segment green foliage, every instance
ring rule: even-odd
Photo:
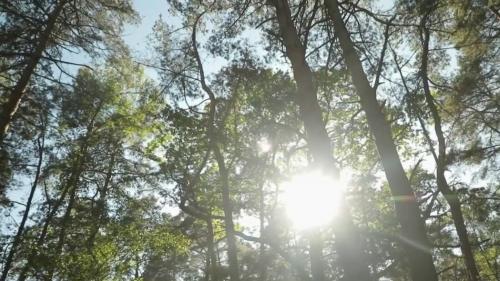
[[[310,168],[311,157],[297,102],[297,79],[291,75],[272,7],[239,1],[169,1],[169,15],[157,21],[152,33],[152,65],[157,66],[158,79],[153,81],[123,47],[119,35],[123,23],[136,20],[130,1],[71,1],[54,37],[43,61],[31,82],[29,98],[20,108],[0,157],[0,177],[8,179],[9,189],[24,192],[34,180],[38,138],[45,139],[42,167],[27,227],[21,232],[22,242],[15,252],[8,279],[31,280],[228,280],[230,276],[228,235],[236,234],[236,252],[241,280],[307,280],[311,271],[309,237],[291,226],[282,203],[283,182]],[[389,123],[433,246],[433,256],[442,280],[465,280],[467,272],[447,198],[437,188],[436,165],[440,151],[435,132],[436,119],[423,92],[422,31],[428,27],[431,36],[427,70],[431,96],[440,119],[445,141],[444,171],[455,200],[459,201],[482,280],[494,280],[498,274],[498,189],[498,37],[498,21],[494,14],[495,4],[485,1],[396,1],[394,9],[379,12],[375,1],[342,2],[348,28],[369,79],[378,82],[377,99]],[[334,30],[325,15],[322,1],[289,1],[294,26],[304,44],[324,124],[331,142],[333,159],[351,181],[343,191],[374,277],[408,281],[409,266],[393,202],[407,199],[391,194],[376,147],[338,45]],[[55,1],[10,1],[0,6],[5,12],[0,38],[9,43],[0,52],[30,50],[40,29],[27,23],[30,18],[44,21],[42,9]],[[69,46],[98,55],[98,47],[109,46],[107,59],[79,69],[68,84],[56,83],[50,70],[67,40]],[[337,251],[336,220],[313,233],[324,241],[322,259],[328,280],[339,280],[343,274]],[[0,245],[5,253],[10,252],[16,219],[22,204],[5,205]],[[0,87],[10,88],[18,78],[24,55],[0,58]],[[227,229],[227,201],[221,165],[213,150],[217,145],[225,166],[234,226],[233,231]],[[194,51],[192,25],[201,13],[196,32],[197,46],[205,77],[200,77],[200,66]],[[383,59],[379,58],[385,42],[385,23],[393,19]],[[14,35],[26,26],[26,37]],[[224,60],[220,69],[212,58]],[[252,36],[260,36],[261,42],[250,40]],[[12,7],[18,4],[19,19]]]

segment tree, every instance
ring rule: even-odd
[[[330,140],[326,132],[322,118],[320,109],[317,102],[316,92],[311,71],[306,61],[305,54],[305,49],[302,44],[292,21],[287,1],[274,1],[275,8],[281,35],[286,49],[286,53],[291,62],[295,80],[296,80],[298,90],[297,103],[300,109],[300,115],[306,130],[308,145],[316,165],[329,173],[337,173],[331,153]],[[360,236],[356,232],[349,210],[344,208],[341,216],[343,219],[342,225],[336,233],[336,237],[337,241],[336,246],[339,253],[340,262],[344,270],[346,280],[369,280],[368,266],[364,255]],[[314,252],[313,263],[315,280],[320,281],[325,279],[322,266],[321,249],[317,242],[313,242],[310,249]]]
[[[5,84],[1,85],[2,89],[0,120],[0,142],[2,146],[2,166],[8,166],[8,152],[3,144],[10,124],[24,97],[29,91],[28,85],[34,76],[42,77],[51,81],[61,82],[51,76],[52,74],[51,66],[57,67],[62,74],[69,74],[61,65],[65,64],[74,65],[79,64],[65,61],[61,58],[64,52],[76,52],[82,50],[92,55],[103,51],[103,43],[112,48],[117,49],[119,45],[119,34],[123,23],[133,21],[135,15],[129,1],[121,1],[117,3],[106,1],[95,1],[85,2],[65,0],[55,1],[20,1],[14,0],[5,2],[0,6],[5,18],[2,28],[5,32],[4,41],[8,44],[3,44],[0,53],[5,60],[5,67],[1,69],[2,76],[6,78]],[[5,183],[1,183],[2,188],[5,189]],[[19,30],[26,30],[26,32],[19,32]]]
[[[47,44],[33,70],[2,146],[2,177],[7,181],[9,198],[0,208],[2,280],[201,280],[208,281],[239,280],[257,281],[390,280],[496,280],[498,275],[498,155],[497,77],[498,25],[495,5],[478,1],[394,1],[392,8],[373,1],[345,2],[311,0],[215,1],[170,0],[153,28],[148,59],[132,56],[118,37],[110,39],[133,14],[127,1],[9,1],[0,4],[4,16],[0,22],[0,84],[3,104],[21,76],[58,3],[64,3]],[[63,60],[66,52],[83,51],[94,59],[88,65]]]
[[[375,140],[393,196],[400,199],[395,199],[396,210],[402,229],[403,236],[409,241],[405,246],[408,256],[412,280],[437,280],[437,274],[431,253],[431,246],[426,236],[425,225],[421,217],[415,196],[401,163],[392,135],[391,129],[384,116],[376,99],[376,90],[370,85],[345,25],[341,16],[338,2],[334,0],[324,1],[332,21],[342,49],[346,65],[349,70],[363,109],[366,115],[371,132],[374,136]]]

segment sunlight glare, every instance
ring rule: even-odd
[[[260,153],[266,153],[270,151],[272,147],[271,143],[269,142],[267,138],[263,137],[257,142],[258,148]]]
[[[329,223],[335,216],[342,198],[344,185],[341,181],[317,171],[299,174],[292,177],[290,181],[285,182],[281,185],[283,193],[283,202],[288,217],[291,221],[296,229],[303,230],[319,227]]]

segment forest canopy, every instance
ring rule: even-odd
[[[127,41],[124,34],[141,24],[140,0],[5,0],[0,3],[0,281],[14,280],[255,281],[372,281],[500,280],[500,67],[500,3],[496,0],[370,0],[348,1],[326,0],[161,0],[162,13],[155,21],[137,52]]]

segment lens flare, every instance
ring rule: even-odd
[[[342,191],[345,185],[342,182],[322,173],[317,171],[313,171],[296,175],[288,181],[283,183],[281,187],[283,193],[282,200],[288,216],[296,229],[303,230],[319,227],[329,223],[337,214],[343,195]]]

